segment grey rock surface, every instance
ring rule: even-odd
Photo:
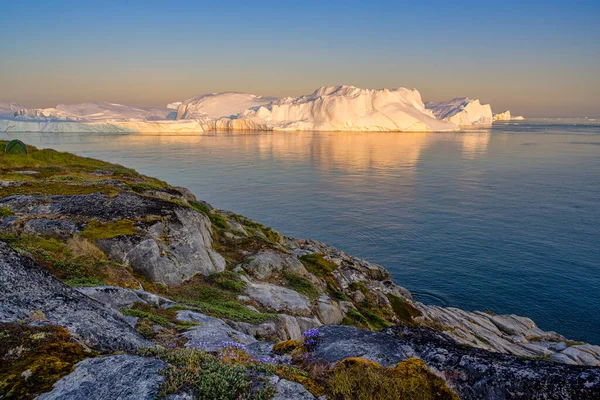
[[[164,377],[158,372],[167,365],[158,359],[128,355],[114,355],[84,360],[77,364],[75,370],[55,383],[53,390],[38,397],[41,400],[137,400],[150,400],[155,398]]]
[[[315,398],[310,392],[299,383],[283,379],[271,380],[271,383],[274,384],[276,392],[272,400],[311,400]]]
[[[99,240],[97,244],[110,258],[122,264],[129,265],[136,271],[141,273],[154,281],[169,285],[176,285],[197,274],[208,275],[213,272],[219,272],[225,269],[225,261],[217,252],[212,249],[212,227],[209,218],[193,210],[180,207],[173,210],[172,214],[166,217],[166,222],[157,222],[152,225],[142,229],[147,235],[122,236],[110,239]]]
[[[38,266],[34,261],[29,258],[21,256],[4,243],[0,241],[0,312],[0,321],[9,322],[28,318],[33,312],[42,312],[51,322],[65,327],[72,334],[81,338],[90,346],[108,350],[132,350],[144,346],[150,346],[149,342],[142,338],[122,317],[120,313],[106,307],[62,283]]]
[[[318,329],[321,334],[314,356],[319,359],[335,362],[347,357],[363,357],[390,366],[408,357],[419,357],[435,372],[446,378],[447,383],[464,400],[488,399],[600,399],[600,368],[594,367],[574,366],[539,360],[526,359],[521,357],[497,353],[462,345],[442,333],[423,327],[393,327],[380,332],[366,332],[354,327],[340,326],[324,326]]]
[[[178,312],[177,318],[182,321],[199,323],[200,326],[192,328],[181,335],[190,340],[186,343],[186,347],[190,347],[195,348],[202,347],[209,351],[215,351],[225,342],[236,342],[245,345],[251,344],[257,341],[254,337],[232,328],[222,320],[193,311],[183,310]]]
[[[286,272],[290,272],[303,275],[307,274],[307,272],[303,265],[296,257],[283,253],[272,250],[262,250],[248,257],[246,261],[242,265],[243,269],[249,274],[255,278],[261,280],[267,279],[275,273]]]
[[[309,299],[305,296],[291,289],[267,283],[252,282],[248,280],[245,291],[248,296],[270,312],[282,313],[286,313],[294,315],[309,316],[312,314],[311,305]]]

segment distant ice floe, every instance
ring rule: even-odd
[[[0,132],[199,132],[210,130],[266,130],[281,131],[285,130],[314,131],[394,131],[427,132],[456,131],[466,126],[479,125],[490,125],[495,120],[510,119],[510,111],[493,115],[490,105],[467,98],[456,98],[450,101],[423,103],[419,90],[406,88],[386,89],[363,89],[352,86],[324,86],[307,95],[296,97],[276,98],[245,93],[231,92],[205,94],[182,101],[172,102],[164,108],[133,106],[105,102],[64,105],[43,109],[30,109],[14,103],[0,102]]]

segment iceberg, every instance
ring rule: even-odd
[[[15,112],[21,109],[25,109],[25,106],[12,102],[10,102],[0,101],[0,116],[4,117],[7,116],[13,116]]]
[[[15,117],[41,119],[60,121],[80,121],[85,122],[108,121],[157,121],[162,120],[175,119],[175,115],[171,109],[165,108],[158,108],[138,106],[134,106],[105,102],[100,102],[96,103],[84,103],[68,105],[59,105],[53,108],[39,109],[23,109],[16,111]]]
[[[167,104],[164,108],[158,107],[134,106],[105,102],[94,102],[66,105],[62,104],[52,108],[37,108],[29,109],[16,103],[0,102],[0,132],[174,132],[199,133],[211,130],[239,131],[244,130],[297,131],[386,131],[427,132],[458,131],[463,127],[475,125],[490,125],[493,121],[510,119],[510,111],[493,115],[490,105],[467,98],[456,98],[450,101],[423,103],[419,90],[400,87],[393,89],[365,89],[343,85],[321,87],[310,94],[297,97],[278,98],[238,92],[210,93]]]
[[[500,113],[496,114],[495,113],[493,117],[494,121],[506,121],[511,120],[511,115],[510,110],[507,110],[507,111]]]
[[[493,121],[493,116],[491,106],[487,104],[482,105],[479,100],[473,100],[466,97],[462,98],[456,98],[448,101],[436,102],[429,102],[425,103],[425,107],[433,112],[436,118],[452,123],[459,126],[486,125],[491,125]]]
[[[362,89],[352,86],[323,86],[309,95],[279,99],[266,104],[244,110],[239,115],[217,120],[215,126],[217,130],[268,130],[357,131],[411,131],[415,132],[432,131],[449,131],[458,130],[457,124],[436,119],[433,113],[425,108],[419,92],[415,89],[398,88],[394,89]]]
[[[264,105],[277,100],[275,97],[266,97],[252,94],[235,92],[225,92],[223,93],[217,93],[205,94],[186,100],[178,105],[177,119],[188,119],[215,120],[222,117],[228,117],[235,116],[247,109],[258,106]]]

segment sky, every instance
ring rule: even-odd
[[[296,96],[313,92],[318,86],[346,84],[366,88],[400,87],[417,88],[425,101],[437,101],[466,96],[490,103],[496,112],[511,109],[513,113],[529,116],[577,116],[600,117],[600,1],[436,1],[368,1],[307,0],[291,2],[281,1],[128,1],[30,1],[0,5],[0,100],[17,102],[28,107],[51,107],[55,105],[93,101],[159,106],[209,92],[236,91],[275,96]]]

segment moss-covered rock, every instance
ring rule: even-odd
[[[24,323],[0,323],[0,398],[7,399],[31,399],[50,390],[56,381],[73,370],[75,364],[86,357],[94,355],[85,352],[83,347],[72,339],[68,332],[62,327],[51,325],[32,326]]]

